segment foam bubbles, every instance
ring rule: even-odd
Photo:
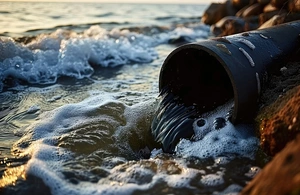
[[[235,132],[227,121],[226,126],[220,129],[214,129],[212,125],[216,116],[225,116],[232,102],[227,105],[226,109],[218,108],[216,113],[209,113],[201,117],[206,121],[204,125],[209,125],[210,131],[201,139],[195,141],[181,140],[176,154],[171,155],[163,153],[161,149],[152,149],[150,158],[144,159],[139,156],[138,150],[145,147],[151,138],[149,131],[155,109],[154,101],[144,102],[129,106],[115,99],[123,94],[109,94],[100,92],[96,95],[78,103],[65,105],[52,111],[40,115],[39,119],[30,126],[26,128],[24,136],[13,147],[18,150],[22,156],[28,156],[29,160],[25,166],[25,173],[36,177],[42,180],[44,184],[50,188],[52,194],[73,194],[77,195],[94,194],[126,194],[141,193],[148,194],[153,192],[162,193],[167,188],[167,193],[184,192],[188,193],[209,192],[213,189],[223,190],[234,181],[225,176],[227,167],[230,173],[240,175],[248,180],[255,171],[255,166],[248,166],[250,170],[243,172],[239,170],[233,170],[229,168],[234,166],[232,159],[221,156],[224,155],[233,156],[235,151],[231,154],[228,146],[233,146],[237,150],[248,152],[251,147],[246,139],[248,134],[244,132],[245,128],[238,129],[243,131]],[[219,141],[211,141],[212,135],[220,137]],[[206,159],[193,158],[198,155],[205,154]],[[232,141],[236,135],[238,145],[234,145]],[[216,147],[209,145],[204,145],[216,142]],[[221,153],[213,151],[218,146]],[[219,156],[211,161],[211,156]],[[187,141],[187,145],[180,149]],[[194,128],[204,127],[200,125]]]
[[[94,72],[94,67],[114,67],[124,65],[149,63],[159,57],[155,47],[161,44],[164,44],[175,37],[187,37],[191,41],[200,38],[208,36],[208,30],[203,26],[199,28],[189,28],[179,27],[172,30],[156,34],[148,35],[141,34],[127,30],[113,29],[109,31],[98,26],[91,26],[90,28],[81,33],[59,29],[50,34],[42,34],[32,39],[28,39],[27,43],[17,43],[12,38],[0,37],[0,91],[4,86],[3,81],[10,77],[17,80],[21,80],[33,84],[51,84],[56,82],[59,77],[67,76],[79,79],[90,77]]]
[[[46,84],[55,83],[58,77],[65,76],[73,77],[80,79],[91,76],[94,71],[92,66],[113,67],[126,64],[139,63],[147,63],[157,58],[157,54],[154,48],[155,44],[153,40],[142,35],[135,35],[140,38],[140,41],[131,41],[128,36],[132,37],[134,33],[129,32],[112,36],[105,30],[99,27],[90,27],[92,28],[83,33],[83,35],[68,31],[58,30],[48,35],[43,34],[38,36],[30,42],[26,44],[20,44],[9,38],[1,38],[0,45],[1,56],[0,60],[1,80],[5,79],[10,76],[14,78],[23,80],[32,83]]]
[[[201,183],[205,186],[209,187],[218,186],[224,184],[224,180],[222,174],[210,174],[203,176],[200,181],[202,182]]]
[[[227,113],[232,107],[232,102],[228,102],[228,103],[222,106],[218,107],[215,111],[205,114],[203,117],[206,121],[205,125],[199,127],[196,120],[193,125],[195,135],[192,140],[182,139],[178,144],[176,148],[176,153],[185,157],[195,156],[201,158],[207,158],[211,157],[216,158],[222,156],[232,155],[236,155],[252,159],[254,158],[258,147],[259,141],[254,135],[253,131],[253,127],[241,124],[234,126],[229,120],[225,120]],[[216,118],[222,118],[222,128],[216,128]]]
[[[45,184],[50,187],[52,194],[91,194],[95,192],[103,194],[107,193],[110,194],[125,192],[128,187],[128,193],[138,189],[141,183],[129,184],[123,187],[120,183],[132,183],[132,181],[142,181],[139,179],[144,178],[143,182],[147,183],[151,181],[151,172],[148,172],[138,165],[129,168],[122,177],[121,171],[118,171],[118,164],[123,164],[128,159],[136,158],[130,144],[129,135],[134,132],[139,133],[141,126],[136,126],[136,122],[144,125],[148,120],[148,125],[143,128],[149,129],[150,121],[145,114],[145,110],[150,111],[152,106],[151,102],[145,102],[138,106],[128,107],[122,103],[115,100],[114,95],[105,93],[101,93],[100,95],[89,98],[79,103],[66,105],[54,110],[41,115],[39,120],[27,128],[25,134],[14,146],[23,155],[27,155],[31,157],[26,166],[26,174],[30,174],[42,179]],[[96,184],[83,182],[88,178],[92,181],[98,181],[102,175],[106,175],[106,169],[115,168],[116,175],[112,174],[108,178],[112,178],[118,185],[113,187],[108,183],[102,183],[101,188]],[[101,167],[100,171],[89,171],[90,163],[95,161]],[[131,181],[127,176],[132,174]],[[78,168],[82,170],[77,173]]]

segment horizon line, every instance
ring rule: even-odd
[[[30,0],[0,0],[0,2],[28,2],[47,3],[61,3],[59,2],[66,3],[102,3],[113,4],[117,3],[122,4],[192,4],[207,5],[211,3],[211,1],[203,0],[197,0],[183,1],[185,2],[179,1],[170,0],[160,1],[155,2],[157,1],[144,0],[140,1],[128,0],[123,1],[117,0],[74,0]]]

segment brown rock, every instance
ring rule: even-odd
[[[290,0],[288,4],[288,10],[291,12],[300,12],[300,1],[298,0]]]
[[[263,5],[269,4],[270,2],[270,0],[257,0],[257,2]]]
[[[300,20],[300,12],[292,13],[286,13],[283,9],[282,14],[279,15],[275,15],[270,19],[264,23],[258,28],[261,29],[273,26],[280,24],[281,24],[298,20]]]
[[[295,140],[291,142],[279,153],[275,156],[273,160],[264,167],[246,187],[242,190],[241,195],[256,195],[260,194],[271,195],[295,194],[300,194],[300,154],[299,156],[300,148],[300,135],[298,135]]]
[[[274,15],[273,17],[264,23],[258,28],[261,29],[262,29],[278,25],[279,24],[285,23],[284,22],[285,16],[283,15]]]
[[[289,141],[293,140],[300,131],[300,86],[298,86],[288,92],[284,97],[277,100],[272,105],[265,109],[264,114],[265,112],[265,118],[263,118],[260,127],[260,140],[262,149],[269,155],[273,156],[285,147],[285,146]]]
[[[268,4],[264,7],[263,12],[270,12],[275,11],[279,11],[279,9],[271,4],[270,3]]]
[[[247,6],[246,6],[242,8],[237,12],[235,16],[240,17],[242,17],[244,12],[250,5],[249,5]]]
[[[300,12],[295,12],[297,13],[289,13],[285,14],[284,22],[290,22],[298,20],[300,20]]]
[[[243,18],[251,16],[258,15],[261,13],[262,13],[264,6],[262,4],[256,3],[252,5],[245,9],[242,15],[242,17],[245,17]]]
[[[261,25],[268,21],[269,20],[274,16],[278,14],[278,11],[276,10],[274,11],[266,12],[259,14],[259,24]],[[287,12],[283,11],[281,12],[285,13]]]
[[[211,32],[216,36],[225,36],[242,32],[247,31],[253,30],[257,28],[258,26],[258,17],[251,17],[246,19],[238,17],[232,16],[229,16],[222,18],[219,22],[214,25],[211,26]]]
[[[249,0],[231,0],[231,3],[233,6],[234,7],[237,9],[240,9],[247,5],[249,5],[251,1]]]
[[[281,8],[282,8],[287,4],[289,0],[271,0],[271,4],[276,7],[280,9]]]
[[[201,21],[206,24],[211,25],[216,23],[224,17],[227,16],[232,16],[236,14],[237,10],[231,5],[230,1],[226,1],[225,3],[212,3],[205,11],[202,17]]]

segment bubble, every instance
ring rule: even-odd
[[[209,175],[202,176],[201,180],[200,180],[203,185],[208,187],[219,186],[223,184],[224,184],[224,180],[222,175],[212,174],[207,174]]]
[[[228,103],[215,109],[215,110],[209,113],[204,114],[201,118],[205,118],[206,122],[205,126],[199,127],[197,124],[197,119],[193,125],[193,127],[195,134],[192,140],[183,139],[178,143],[175,151],[177,155],[182,155],[185,157],[190,157],[192,156],[202,158],[215,158],[232,154],[243,157],[254,159],[259,146],[259,140],[255,136],[254,129],[251,125],[247,125],[243,124],[233,125],[230,121],[225,119],[228,112],[232,107],[233,101],[229,101]]]

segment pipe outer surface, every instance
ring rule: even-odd
[[[300,21],[280,25],[266,29],[251,31],[229,36],[210,39],[199,42],[184,45],[177,48],[168,55],[161,68],[159,79],[159,91],[166,87],[170,88],[172,92],[182,98],[183,102],[188,105],[195,104],[204,112],[210,111],[229,100],[234,98],[234,109],[230,120],[234,123],[245,122],[252,120],[257,108],[257,103],[269,70],[278,65],[290,54],[294,52],[299,46]]]

